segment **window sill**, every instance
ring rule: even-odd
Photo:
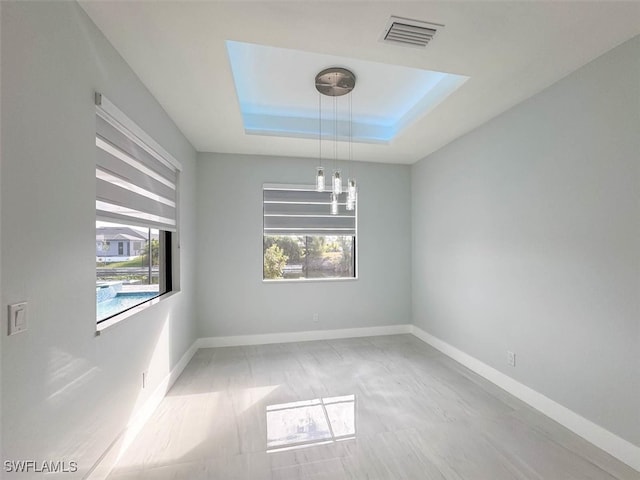
[[[340,278],[315,278],[283,279],[263,279],[261,283],[267,284],[290,283],[298,283],[302,284],[311,283],[339,282],[350,282],[358,280],[357,275],[356,277]]]
[[[145,310],[150,307],[159,303],[181,292],[179,291],[172,291],[161,295],[114,316],[97,324],[96,327],[96,336],[101,335],[102,331],[123,321]]]

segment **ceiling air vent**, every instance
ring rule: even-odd
[[[443,27],[443,25],[426,22],[399,17],[391,16],[383,33],[381,41],[417,47],[425,47],[435,35],[438,29]]]

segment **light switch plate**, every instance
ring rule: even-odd
[[[27,330],[27,302],[21,302],[15,304],[9,305],[8,310],[9,310],[8,317],[8,335],[13,335]]]

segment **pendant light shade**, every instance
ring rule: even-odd
[[[340,195],[342,192],[342,183],[341,174],[340,170],[335,170],[333,174],[333,193],[336,195]]]
[[[355,200],[350,197],[347,198],[346,206],[346,210],[351,211],[353,211],[355,208]]]
[[[322,167],[317,167],[316,184],[316,190],[319,192],[323,192],[325,189],[325,185],[324,168]]]
[[[331,215],[337,215],[338,213],[338,198],[336,194],[332,192],[331,197]]]
[[[357,196],[356,183],[355,179],[349,179],[347,185],[347,200],[346,209],[350,211],[355,210],[356,196]]]
[[[356,183],[355,179],[349,179],[348,182],[348,194],[349,196],[354,198],[355,200],[356,192]]]

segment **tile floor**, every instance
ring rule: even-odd
[[[199,350],[165,399],[111,473],[109,480],[142,479],[219,479],[278,480],[291,479],[453,479],[491,480],[512,479],[575,480],[600,479],[640,479],[639,474],[409,334],[388,336]]]

